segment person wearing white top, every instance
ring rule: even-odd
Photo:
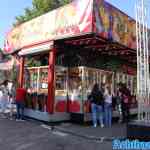
[[[0,88],[2,92],[1,100],[1,104],[2,114],[4,116],[1,116],[5,118],[5,116],[6,118],[5,113],[7,106],[9,98],[9,90],[7,86],[8,86],[8,82],[9,81],[5,80]]]
[[[111,127],[112,123],[112,96],[110,88],[108,86],[105,88],[104,97],[104,109],[105,119],[104,117],[105,122],[105,126],[107,127]]]
[[[11,121],[13,118],[13,113],[14,113],[16,108],[15,105],[16,89],[16,85],[15,82],[11,82],[10,88],[9,91],[9,98],[10,96],[9,101],[9,107],[10,111],[9,116]]]

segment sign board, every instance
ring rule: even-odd
[[[49,42],[45,44],[35,46],[27,48],[25,48],[20,51],[19,50],[19,55],[24,56],[22,55],[26,55],[38,53],[46,51],[48,51],[53,48],[53,41],[52,41],[50,42]]]
[[[94,12],[96,21],[95,24],[95,29],[101,37],[117,42],[130,48],[136,49],[136,24],[135,20],[128,16],[124,13],[110,4],[102,0],[96,0],[95,3]]]
[[[19,49],[21,49],[25,46],[28,46],[37,43],[43,42],[49,40],[53,40],[57,38],[61,38],[69,36],[71,36],[92,31],[92,12],[93,0],[77,0],[63,7],[61,7],[48,13],[36,18],[21,25],[15,28],[7,34],[5,45],[5,53],[11,53]]]
[[[101,37],[114,42],[117,42],[129,48],[136,50],[136,24],[135,20],[128,16],[124,13],[110,4],[102,0],[76,0],[71,3],[63,7],[59,8],[25,23],[15,28],[7,34],[5,45],[5,53],[11,53],[15,51],[34,44],[40,43],[51,40],[73,36],[76,36],[80,34],[85,34],[91,32],[96,32]],[[150,40],[150,29],[148,34],[149,42]],[[149,47],[150,49],[150,44]]]

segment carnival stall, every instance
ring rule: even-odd
[[[5,53],[9,54],[18,53],[20,59],[19,86],[27,88],[28,94],[26,102],[26,115],[38,119],[46,121],[58,121],[74,119],[88,120],[90,113],[90,105],[87,96],[91,89],[94,83],[98,82],[99,83],[103,82],[111,85],[112,91],[115,91],[116,87],[119,82],[124,82],[131,90],[133,97],[136,95],[136,45],[135,20],[125,14],[118,9],[103,0],[75,0],[70,4],[47,13],[23,24],[13,29],[7,34],[6,41]],[[34,66],[31,66],[27,63],[32,59],[38,59]],[[115,112],[113,116],[117,115]],[[137,105],[133,105],[134,108]]]

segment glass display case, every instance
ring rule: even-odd
[[[115,80],[116,78],[116,84],[115,84],[117,87],[117,83],[121,83],[120,82],[125,84],[128,89],[130,90],[131,94],[131,100],[130,104],[131,108],[137,107],[136,94],[136,84],[137,80],[136,82],[136,76],[132,75],[130,75],[122,73],[116,73]]]
[[[116,73],[116,83],[124,83],[127,87],[128,88],[130,89],[132,95],[133,94],[134,94],[136,86],[135,83],[136,85],[135,80],[136,80],[135,76],[131,75],[129,75],[122,73]]]
[[[84,66],[76,67],[69,68],[61,66],[56,66],[55,69],[55,80],[54,84],[55,92],[55,97],[54,112],[58,112],[83,113],[87,113],[90,112],[90,104],[87,98],[91,91],[95,83],[98,83],[100,87],[102,82],[103,84],[111,86],[112,92],[113,93],[115,93],[117,88],[117,84],[120,82],[125,83],[130,90],[132,95],[135,96],[136,91],[135,92],[136,86],[136,79],[134,76],[128,75],[121,73],[116,73],[109,71],[105,71],[100,69],[85,67]],[[48,98],[47,92],[48,94],[48,66],[43,66],[39,67],[32,67],[25,69],[24,78],[24,85],[28,92],[27,100],[26,103],[26,107],[35,110],[46,112],[47,96]],[[134,100],[135,102],[135,97],[134,98],[133,96]]]
[[[83,94],[83,84],[82,86],[83,78],[83,71],[82,67],[75,67],[73,68],[69,68],[68,71],[68,112],[79,113],[83,112],[82,111]]]
[[[70,68],[68,72],[69,82],[68,86],[69,88],[69,99],[71,104],[69,108],[70,112],[77,113],[79,113],[90,112],[89,103],[88,98],[87,98],[91,91],[95,83],[98,83],[100,86],[102,82],[103,83],[108,85],[109,84],[113,91],[113,72],[105,71],[98,69],[81,66],[79,67]]]
[[[114,87],[114,73],[109,71],[105,71],[100,69],[90,68],[85,67],[83,68],[84,70],[83,87],[84,99],[83,108],[84,108],[83,112],[87,113],[91,112],[90,108],[90,104],[89,103],[88,98],[87,98],[91,91],[95,83],[98,83],[101,90],[101,88],[102,84],[107,85],[109,85],[111,88],[113,93]]]
[[[71,105],[69,105],[69,112],[76,113],[86,113],[90,112],[90,105],[87,97],[90,93],[95,83],[98,83],[100,87],[102,82],[104,84],[110,86],[113,94],[115,94],[117,89],[117,84],[121,82],[126,84],[126,86],[130,89],[131,93],[131,107],[136,107],[136,99],[135,95],[136,91],[136,77],[132,75],[128,75],[123,73],[115,73],[110,71],[106,71],[99,69],[81,66],[79,67],[70,68],[68,72],[69,84],[68,82],[69,92],[68,90],[69,96],[69,100]],[[114,98],[113,105],[114,110],[115,108],[115,100]]]
[[[67,95],[68,87],[67,81],[68,77],[68,73],[67,68],[60,66],[56,66],[55,73],[55,103],[54,108],[55,112],[59,112],[63,113],[68,111],[67,109],[67,105],[68,95],[67,97],[68,93]]]
[[[67,96],[67,87],[68,89],[67,82],[67,77],[68,75],[67,68],[59,66],[56,66],[55,73],[55,91],[56,89],[55,94],[57,96],[65,96],[63,95]]]
[[[24,73],[24,87],[30,92],[37,92],[38,88],[38,68],[36,67],[32,67],[30,68],[25,68]]]
[[[24,85],[27,90],[26,109],[27,108],[29,108],[35,110],[44,111],[42,112],[46,111],[47,92],[48,84],[47,78],[45,76],[46,71],[47,73],[48,68],[44,66],[45,67],[30,67],[25,69],[24,78]]]
[[[25,69],[24,80],[24,86],[27,90],[27,94],[26,107],[27,108],[44,112],[46,112],[46,108],[48,93],[48,66],[43,66],[39,67],[30,67]],[[62,110],[62,108],[60,108],[59,103],[56,101],[60,101],[62,100],[67,101],[67,81],[66,83],[67,77],[67,69],[63,67],[59,66],[56,66],[55,71],[55,101],[56,111],[60,109]],[[64,111],[67,109],[65,108],[63,109],[65,109]],[[66,101],[65,104],[66,106]],[[64,107],[66,107],[65,105]]]
[[[39,93],[43,93],[47,94],[48,90],[48,67],[46,66],[44,67],[40,67],[38,71],[39,75],[39,79],[38,84],[39,82],[38,87],[38,91]]]

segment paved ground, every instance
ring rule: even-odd
[[[90,126],[84,125],[77,125],[69,123],[64,123],[54,126],[54,128],[51,128],[51,126],[45,125],[42,123],[37,121],[31,120],[30,120],[23,122],[17,122],[14,120],[10,121],[12,120],[4,119],[0,118],[0,150],[111,150],[112,148],[112,144],[110,140],[107,140],[101,141],[103,138],[100,137],[110,137],[108,138],[117,137],[124,137],[126,129],[125,125],[118,125],[114,124],[112,129],[105,128],[101,129],[100,127],[94,128]],[[53,129],[55,130],[50,130]]]
[[[112,128],[100,128],[100,125],[96,128],[94,128],[90,125],[85,124],[83,125],[68,123],[66,123],[56,124],[52,126],[51,124],[47,125],[41,122],[30,119],[28,119],[24,122],[16,122],[15,120],[3,119],[0,114],[0,150],[111,150],[112,148],[112,139],[117,138],[121,139],[125,137],[126,135],[126,125],[124,124],[116,124],[118,123],[113,124]]]
[[[69,131],[80,135],[84,135],[93,137],[98,138],[102,137],[107,139],[120,138],[118,139],[122,138],[121,139],[126,137],[126,126],[125,124],[121,124],[115,123],[113,124],[112,128],[100,128],[100,126],[96,127],[98,128],[93,128],[93,126],[89,125],[83,125],[71,124],[71,123],[69,124],[65,123],[60,125],[61,126],[56,126],[55,128],[61,131]]]

